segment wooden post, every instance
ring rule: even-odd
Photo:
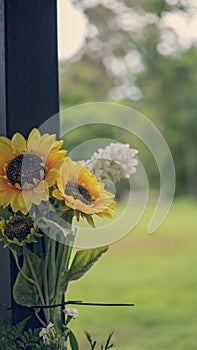
[[[58,74],[57,43],[57,5],[56,0],[0,0],[0,134],[11,137],[17,131],[26,136],[33,127],[38,127],[46,120],[59,111]],[[13,324],[32,314],[30,310],[18,306],[13,302],[12,295],[12,286],[16,276],[17,270],[13,259],[9,257],[8,252],[1,247],[0,250],[0,305],[3,304],[9,305],[13,304],[14,308],[11,312],[0,306],[0,318],[6,318],[11,319]],[[59,125],[52,125],[50,130],[45,131],[59,134]],[[30,326],[36,326],[35,319]]]

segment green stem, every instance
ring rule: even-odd
[[[51,303],[58,304],[62,302],[62,294],[63,294],[60,284],[63,272],[63,262],[65,255],[65,246],[66,248],[68,247],[61,243],[58,243],[58,248],[56,261],[55,272],[56,270],[54,278],[56,279],[54,287],[55,285],[54,295],[53,299]],[[60,322],[61,318],[61,307],[56,308],[58,309],[51,309],[51,316],[53,321],[58,318]]]
[[[36,285],[39,297],[42,305],[44,306],[46,305],[45,302],[41,288],[39,283],[37,277],[35,270],[30,258],[29,259],[28,251],[26,247],[27,246],[23,246],[23,254],[27,262],[27,263],[29,266],[31,273]],[[45,319],[46,317],[46,310],[44,309]]]
[[[40,323],[45,327],[48,325],[41,319],[41,318],[38,313],[39,313],[39,310],[38,309],[34,309],[35,314]]]
[[[70,259],[71,253],[72,253],[74,238],[76,234],[76,228],[75,231],[73,235],[74,236],[72,240],[71,241],[68,237],[68,241],[66,246],[65,244],[66,250],[65,266],[64,271],[68,270]],[[73,212],[71,210],[69,213],[68,211],[67,220],[68,224],[70,229],[72,229]]]
[[[50,252],[49,256],[48,269],[48,276],[53,276],[53,278],[50,278],[49,281],[49,302],[51,303],[52,299],[53,300],[55,292],[55,288],[56,272],[57,271],[56,268],[55,264],[56,258],[56,248],[57,242],[53,239],[51,239]]]
[[[50,252],[51,239],[45,236],[46,248],[46,252],[44,261],[43,272],[43,281],[44,287],[45,299],[46,305],[49,305],[50,301],[49,300],[49,294],[48,277],[48,264]],[[50,309],[46,309],[46,318],[48,324],[50,321]],[[53,276],[52,277],[53,279]]]
[[[56,291],[54,299],[54,303],[57,304],[62,302],[62,298],[64,298],[65,290],[66,292],[67,283],[63,283],[62,278],[64,274],[64,272],[68,270],[69,263],[72,250],[71,240],[68,240],[67,245],[61,245],[60,250],[61,254],[61,258],[59,262],[58,272],[56,284]],[[59,312],[59,318],[61,319],[62,312],[62,308],[61,306],[60,310],[54,310],[53,317],[55,317],[56,318]]]
[[[62,302],[62,298],[64,298],[64,291],[65,293],[64,286],[62,280],[64,273],[68,268],[70,259],[70,257],[72,250],[72,245],[73,241],[69,238],[69,234],[65,239],[65,244],[61,243],[58,244],[58,249],[56,263],[56,277],[55,290],[53,303],[60,303]],[[65,221],[68,223],[68,227],[71,231],[72,220],[73,216],[73,213],[74,212],[70,211],[66,213],[66,217],[64,217]],[[57,318],[58,312],[61,320],[61,316],[62,308],[59,310],[54,310],[53,315],[53,317]]]
[[[60,285],[60,281],[62,277],[63,272],[67,270],[69,264],[70,256],[72,249],[71,241],[69,240],[68,239],[67,244],[59,243],[58,248],[58,250],[56,262],[56,273],[57,271],[56,280],[56,285],[55,287],[56,291],[57,291]]]
[[[19,264],[18,261],[17,257],[15,253],[12,249],[10,249],[13,255],[16,265],[18,269],[26,280],[31,283],[35,285],[36,285],[36,282],[32,279],[27,276],[22,269]]]
[[[66,272],[66,262],[67,262],[69,258],[68,256],[70,248],[69,246],[63,245],[62,254],[60,263],[59,268],[57,281],[56,288],[57,291],[60,287],[61,289],[61,282],[62,276],[64,272],[65,270]]]
[[[56,260],[56,281],[55,290],[57,290],[57,283],[58,277],[60,270],[61,262],[64,248],[64,244],[60,243],[58,243],[57,257]]]
[[[57,273],[55,262],[56,262],[56,249],[57,243],[55,240],[51,239],[50,254],[50,256],[48,266],[48,275],[49,279],[48,283],[49,297],[49,302],[52,306],[54,298],[55,294],[56,279]],[[52,307],[50,310],[50,320],[53,320],[53,317],[54,311]]]

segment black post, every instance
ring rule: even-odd
[[[0,0],[0,134],[11,137],[17,131],[26,136],[33,127],[38,127],[47,119],[59,111],[58,74],[57,43],[57,5],[56,0]],[[10,305],[12,301],[12,284],[15,279],[17,270],[12,257],[9,262],[8,252],[0,248],[0,302]],[[17,306],[11,314],[2,307],[0,309],[0,318],[11,318],[14,324],[32,313],[28,310]],[[50,130],[45,130],[59,135],[59,125],[53,125]]]

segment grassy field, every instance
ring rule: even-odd
[[[103,341],[111,331],[115,331],[114,340],[117,350],[197,350],[197,344],[197,222],[196,218],[197,212],[197,202],[186,199],[180,199],[175,201],[166,220],[157,232],[151,235],[146,234],[146,228],[153,210],[152,206],[148,207],[143,218],[136,228],[125,237],[112,245],[109,250],[93,268],[80,280],[71,284],[67,295],[67,299],[101,302],[134,302],[135,308],[120,308],[92,307],[78,306],[79,318],[72,322],[72,327],[80,340],[80,350],[89,350],[88,346],[83,333],[84,330],[89,330],[96,339]]]

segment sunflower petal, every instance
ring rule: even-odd
[[[7,142],[7,138],[3,137],[0,137],[0,148],[1,152],[0,157],[0,175],[4,175],[5,173],[5,164],[6,164],[11,160],[13,159],[14,155],[14,149],[11,143],[12,142]]]
[[[45,180],[50,188],[53,184],[54,185],[55,182],[58,177],[59,173],[60,172],[56,169],[51,169],[47,174],[45,178]]]
[[[15,149],[16,154],[20,154],[25,152],[26,148],[26,141],[24,137],[19,133],[15,133],[14,136],[13,136],[11,141]]]
[[[18,202],[18,197],[16,194],[15,198],[12,199],[11,206],[14,213],[18,212],[20,210],[20,206]]]
[[[10,188],[13,189],[11,188],[15,189],[14,188],[9,182],[5,176],[1,176],[0,174],[0,194],[2,191],[9,190]]]
[[[41,137],[40,133],[38,129],[34,128],[30,133],[28,137],[27,144],[27,151],[30,152],[34,152],[32,151],[37,152],[35,151],[39,150],[40,145]]]
[[[0,139],[0,144],[4,143],[11,147],[13,149],[12,143],[10,139],[4,136],[1,136]]]
[[[41,136],[40,146],[42,153],[43,153],[47,155],[49,151],[53,146],[56,141],[55,141],[56,139],[56,135],[55,134],[49,135],[50,134],[45,134]]]
[[[24,208],[25,206],[25,202],[23,197],[23,193],[21,191],[18,195],[18,202],[20,206],[20,207]]]
[[[58,189],[55,189],[52,193],[52,194],[56,199],[60,200],[64,200],[64,197]]]
[[[64,150],[58,151],[54,151],[53,149],[53,152],[50,152],[46,160],[46,167],[49,171],[52,167],[59,169],[62,165],[65,159],[66,151]]]

